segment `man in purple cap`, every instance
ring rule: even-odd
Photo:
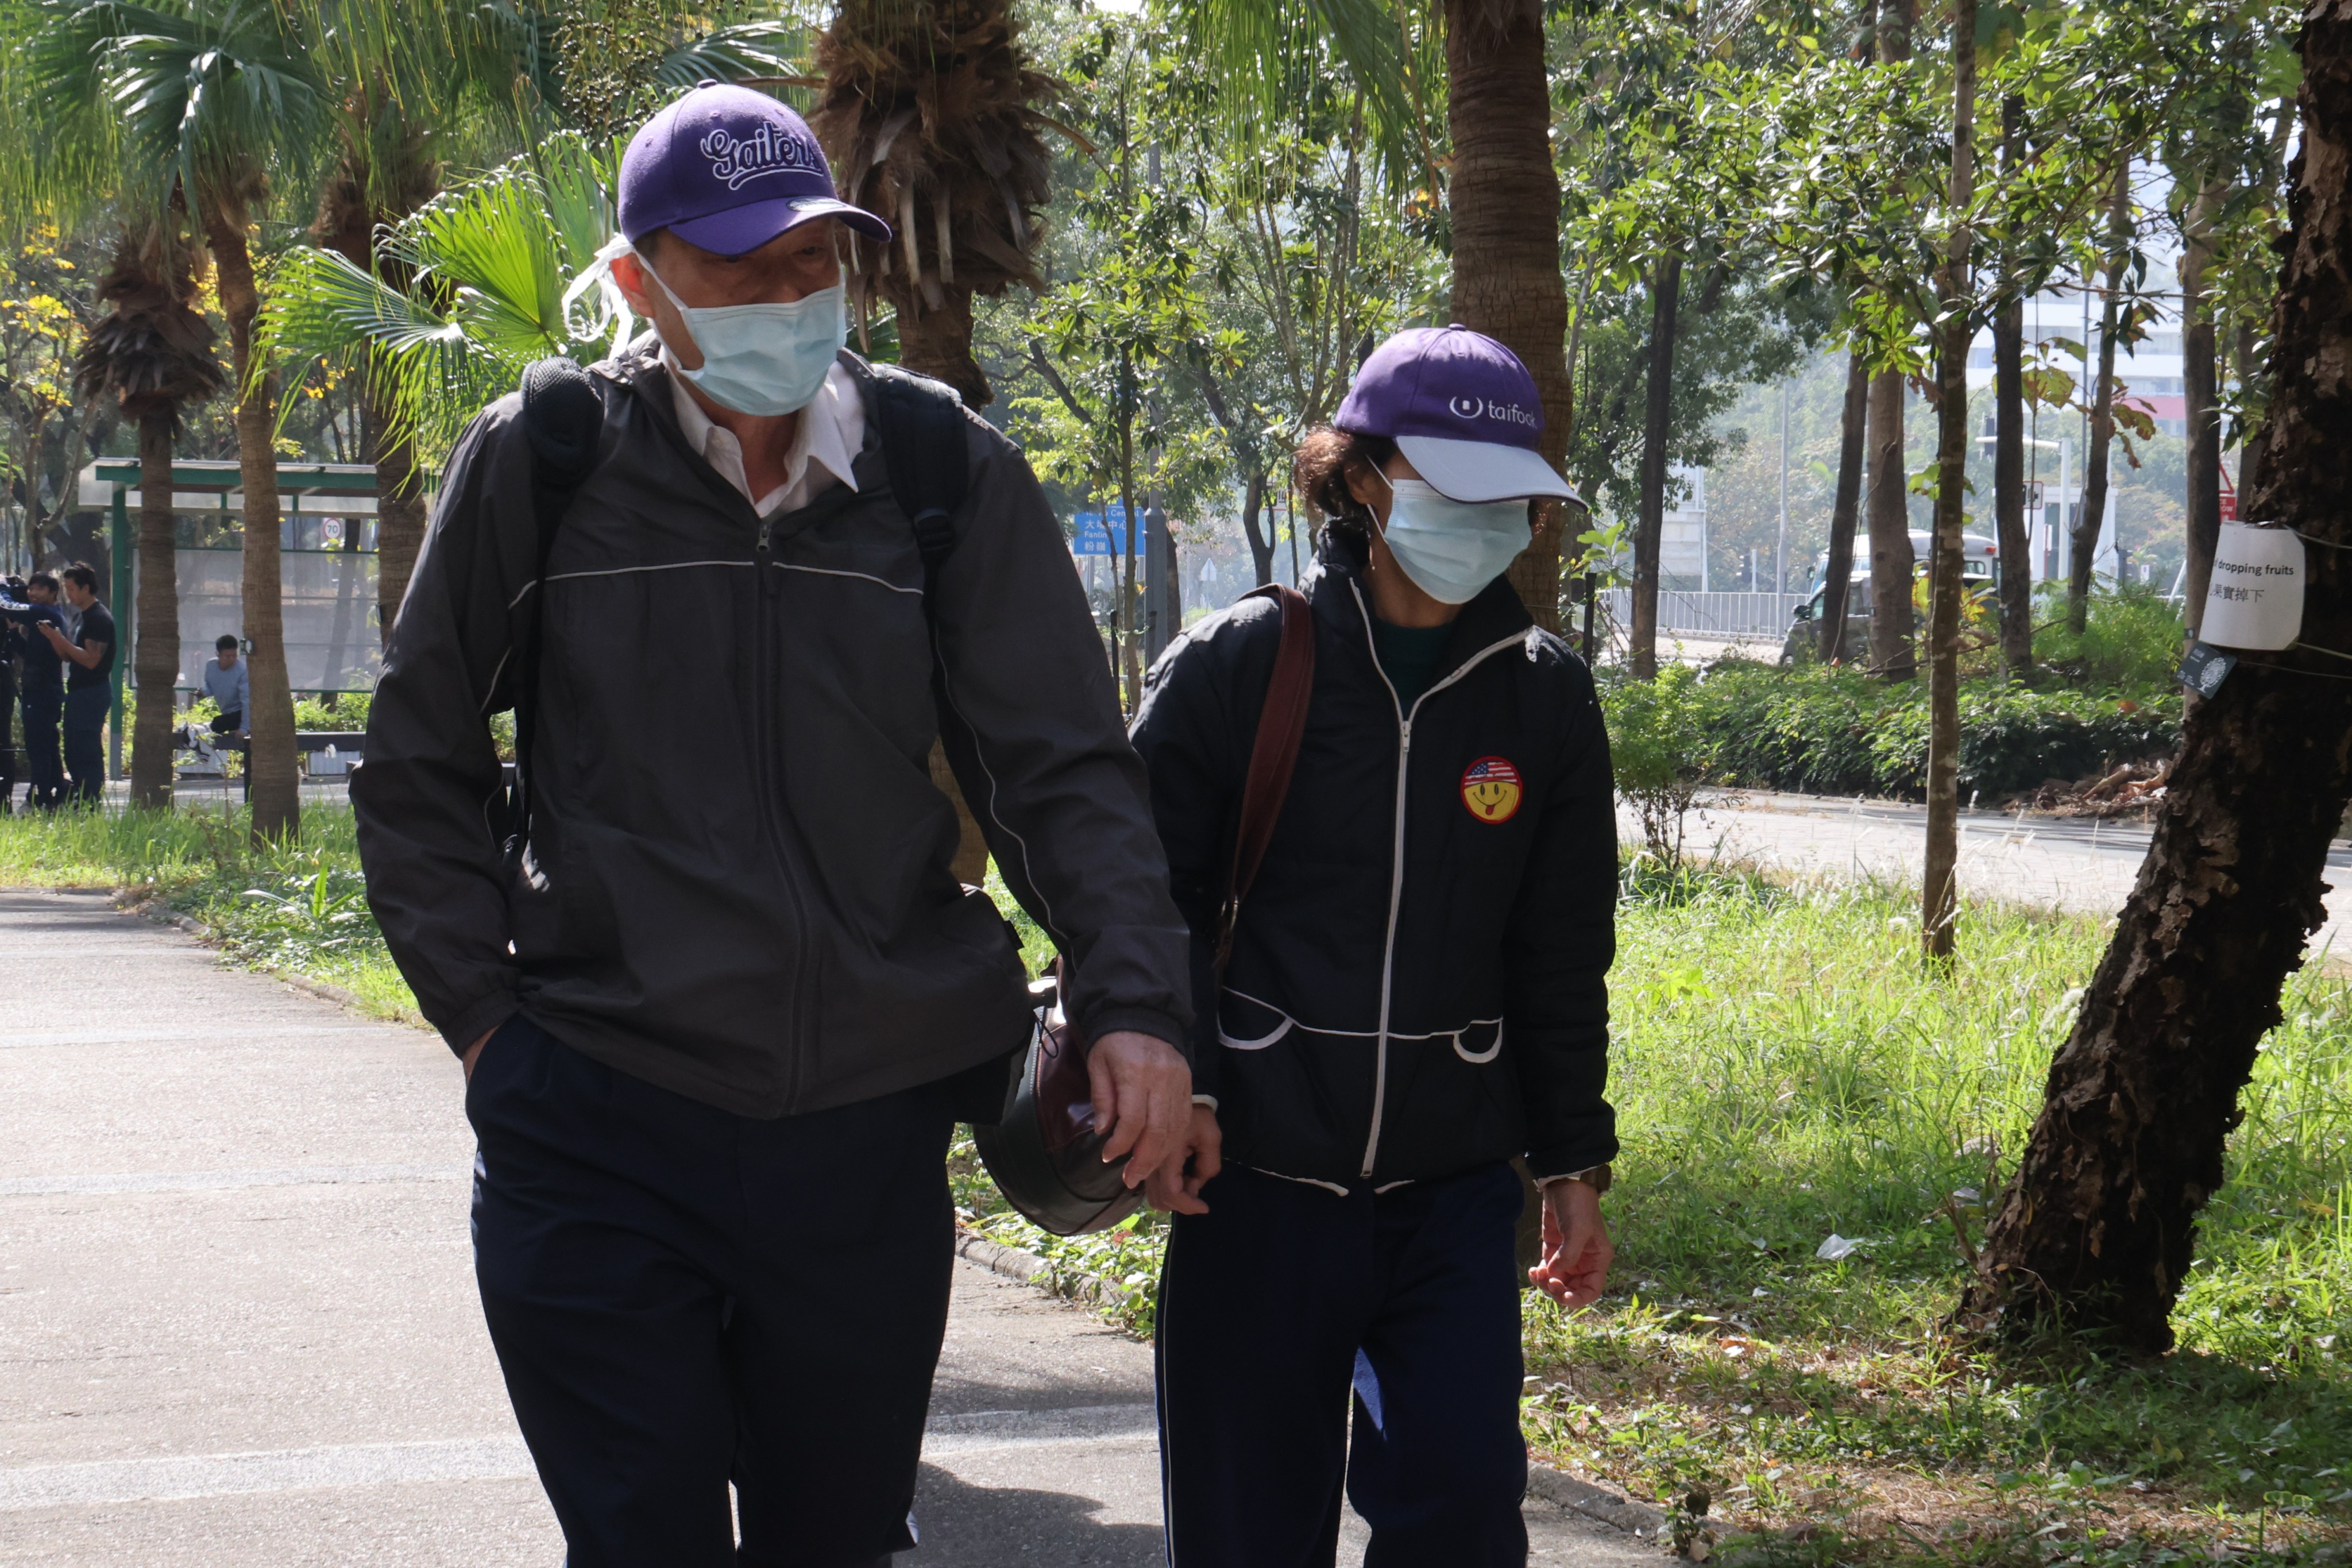
[[[1100,645],[1056,523],[1020,452],[940,387],[845,351],[841,259],[847,234],[887,241],[886,223],[841,201],[806,124],[765,95],[707,82],[663,110],[632,139],[624,162],[611,284],[652,330],[593,370],[602,439],[543,555],[536,514],[548,491],[517,396],[486,409],[457,446],[373,700],[365,777],[353,790],[373,908],[423,1011],[463,1060],[478,1148],[472,1220],[483,1305],[518,1416],[579,1568],[876,1563],[915,1543],[911,1503],[931,1375],[944,1331],[953,1219],[942,1158],[955,1120],[992,1120],[1033,1019],[1013,941],[988,897],[950,874],[957,818],[926,766],[940,738],[1008,883],[1070,960],[1068,1010],[1089,1038],[1097,1110],[1133,1184],[1178,1157],[1190,1108],[1187,945]],[[536,668],[526,853],[509,858],[493,826],[501,766],[488,721]],[[538,641],[516,631],[518,607],[536,607]]]
[[[1504,572],[1530,540],[1529,500],[1571,493],[1537,449],[1543,418],[1531,377],[1503,344],[1459,327],[1400,332],[1368,357],[1333,427],[1310,432],[1295,458],[1297,487],[1328,520],[1307,594],[1316,635],[1307,728],[1284,811],[1232,932],[1222,985],[1211,983],[1222,873],[1281,629],[1273,604],[1255,598],[1197,625],[1158,664],[1135,728],[1177,896],[1196,943],[1196,1089],[1192,1179],[1171,1233],[1156,1332],[1168,1542],[1173,1568],[1289,1568],[1332,1561],[1344,1493],[1372,1529],[1365,1562],[1391,1568],[1517,1568],[1526,1561],[1519,1296],[1513,1250],[1523,1186],[1507,1162],[1520,1156],[1544,1188],[1544,1247],[1532,1281],[1570,1308],[1599,1297],[1612,1255],[1599,1205],[1617,1145],[1604,1084],[1617,852],[1609,746],[1589,670],[1558,637],[1535,626]]]

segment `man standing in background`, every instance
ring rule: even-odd
[[[79,616],[71,640],[59,629],[44,626],[42,634],[68,666],[63,703],[64,763],[70,781],[65,795],[72,801],[96,805],[101,800],[103,772],[102,731],[111,700],[110,681],[118,634],[110,613],[96,595],[96,571],[86,563],[75,563],[61,573],[66,602]]]
[[[27,581],[26,595],[35,611],[32,634],[26,637],[20,697],[29,782],[26,806],[49,809],[57,805],[64,779],[59,752],[59,728],[64,691],[61,657],[48,633],[65,625],[58,605],[59,584],[56,575],[37,571]]]

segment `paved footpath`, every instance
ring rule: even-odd
[[[453,1060],[432,1036],[373,1022],[268,978],[226,970],[185,936],[110,910],[102,896],[0,890],[0,1564],[231,1568],[497,1568],[559,1563],[562,1544],[509,1412],[473,1290],[466,1212],[471,1146]],[[907,1568],[1139,1568],[1161,1562],[1149,1350],[1025,1285],[960,1261],[947,1348],[933,1402],[918,1511],[926,1540]],[[1620,1568],[1655,1560],[1654,1548],[1534,1500],[1527,1508],[1538,1565]],[[1362,1531],[1352,1520],[1343,1563],[1360,1560]]]

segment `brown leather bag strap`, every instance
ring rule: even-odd
[[[1219,915],[1215,952],[1216,969],[1221,975],[1229,955],[1239,907],[1250,889],[1268,847],[1291,780],[1302,742],[1313,682],[1315,655],[1312,611],[1304,596],[1289,585],[1276,584],[1255,589],[1250,596],[1272,596],[1280,606],[1280,641],[1258,721],[1244,787],[1226,892]]]

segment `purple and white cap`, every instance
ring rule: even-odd
[[[802,223],[832,215],[866,237],[887,243],[892,232],[885,219],[839,200],[823,150],[804,121],[790,108],[753,89],[706,80],[662,109],[635,133],[625,153],[619,182],[618,217],[623,235],[633,244],[652,231],[667,228],[692,245],[723,255],[743,255]]]
[[[1333,423],[1348,432],[1390,437],[1427,483],[1450,499],[1469,503],[1539,497],[1573,499],[1576,493],[1538,450],[1544,413],[1531,375],[1507,346],[1456,323],[1443,329],[1412,328],[1390,337],[1366,359]]]

